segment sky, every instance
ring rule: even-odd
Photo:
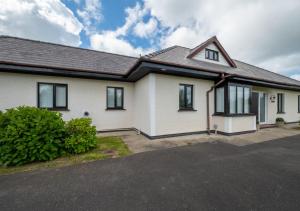
[[[187,1],[171,0],[0,0],[0,35],[8,35],[56,43],[133,56],[139,56],[174,45],[179,45],[191,48],[195,47],[209,38],[216,35],[223,46],[232,58],[242,61],[300,80],[300,0],[294,0],[191,0]]]

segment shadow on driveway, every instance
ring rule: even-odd
[[[205,143],[136,154],[125,158],[104,160],[75,166],[12,175],[0,176],[0,210],[165,210],[300,210],[300,135],[282,139],[240,147],[220,142]]]

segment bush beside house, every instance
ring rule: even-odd
[[[73,119],[66,123],[66,127],[67,137],[65,140],[65,147],[68,152],[74,154],[83,153],[95,147],[96,147],[96,127],[91,125],[92,122],[90,118],[83,118],[79,119]]]
[[[67,123],[64,122],[59,112],[52,112],[45,109],[40,109],[32,107],[23,106],[18,108],[9,109],[5,112],[0,114],[0,164],[6,166],[11,166],[20,165],[36,161],[45,161],[52,160],[62,155],[67,152],[74,153],[81,153],[95,147],[96,133],[95,127],[91,126],[91,120],[86,118],[80,119],[74,119]]]

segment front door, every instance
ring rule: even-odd
[[[257,123],[263,124],[267,122],[267,94],[262,92],[253,92],[252,94],[251,111],[252,113],[256,114],[256,117]]]
[[[252,93],[251,106],[251,113],[255,114],[256,116],[256,122],[259,123],[259,117],[258,113],[259,103],[259,93],[255,92]]]

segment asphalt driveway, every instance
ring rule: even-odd
[[[0,176],[0,210],[135,210],[268,210],[300,210],[300,135],[292,137],[240,147],[220,142],[204,143],[187,146],[154,151],[137,154],[124,158],[92,162],[76,166],[3,176]]]

